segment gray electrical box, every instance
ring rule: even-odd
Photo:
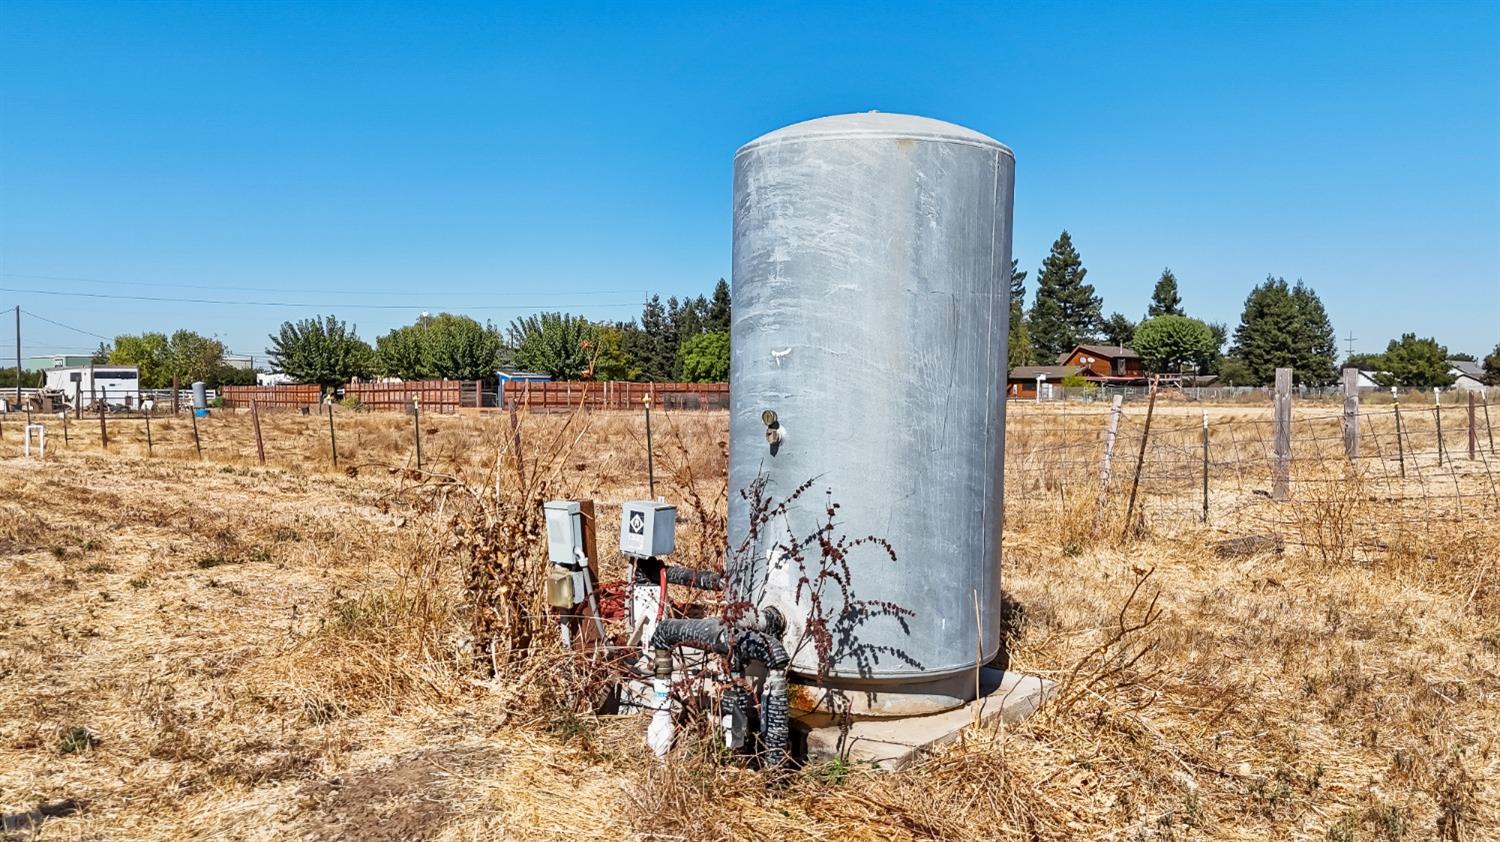
[[[555,564],[572,566],[578,564],[578,554],[584,550],[583,527],[583,517],[580,504],[576,501],[547,501],[544,506],[549,561]]]
[[[633,501],[622,504],[620,547],[624,555],[640,558],[669,555],[675,548],[675,506],[653,501]]]

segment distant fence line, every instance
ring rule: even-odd
[[[653,407],[671,410],[694,410],[729,409],[729,385],[725,383],[649,383],[618,381],[593,382],[589,381],[524,382],[510,381],[504,384],[503,406],[536,410],[587,409],[640,409],[649,398]]]
[[[1020,402],[1005,415],[1005,516],[1009,522],[1052,522],[1063,546],[1078,546],[1086,536],[1205,529],[1235,547],[1253,550],[1297,545],[1330,558],[1365,559],[1459,544],[1500,522],[1500,450],[1495,436],[1500,406],[1474,400],[1457,406],[1420,401],[1368,407],[1351,393],[1342,410],[1294,414],[1290,376],[1272,411],[1237,412],[1153,401],[1135,405]],[[364,418],[348,407],[325,406],[311,417],[285,417],[266,423],[258,401],[251,411],[174,418],[161,402],[154,412],[104,412],[76,421],[69,412],[27,416],[24,425],[0,415],[0,458],[39,452],[40,438],[30,431],[45,426],[48,453],[97,448],[145,455],[295,465],[299,470],[324,459],[331,468],[444,468],[507,423],[502,417],[442,420],[420,403],[411,418]],[[659,409],[697,395],[694,391],[597,384],[516,384],[512,398],[540,408],[637,408],[648,395]],[[722,386],[709,394],[728,397]]]
[[[483,380],[442,380],[380,383],[350,383],[342,388],[342,399],[355,401],[363,409],[380,411],[407,410],[417,401],[426,412],[450,413],[466,408],[522,408],[536,411],[638,409],[649,399],[654,407],[670,410],[699,410],[728,409],[729,388],[727,383],[650,383],[615,381],[505,381],[499,392],[485,390]],[[318,385],[283,385],[275,386],[225,386],[222,392],[226,407],[245,410],[253,405],[270,410],[299,410],[322,403],[324,394]]]
[[[1040,402],[1109,402],[1118,395],[1126,402],[1145,401],[1151,392],[1151,386],[1107,386],[1067,387],[1045,383]],[[1220,402],[1271,403],[1275,392],[1274,386],[1257,387],[1207,386],[1163,386],[1160,393],[1170,393],[1188,400],[1210,403]],[[1292,393],[1300,400],[1337,402],[1343,399],[1346,390],[1340,385],[1321,387],[1295,386]],[[1429,405],[1433,403],[1433,389],[1397,388],[1397,399],[1407,403],[1420,401]],[[1363,403],[1374,405],[1389,404],[1392,400],[1389,388],[1360,388],[1359,393]],[[1439,392],[1439,401],[1446,405],[1463,405],[1471,390],[1455,387],[1444,387]],[[1483,402],[1500,402],[1500,385],[1474,390],[1477,399]],[[1037,396],[1010,398],[1011,402],[1037,402]]]
[[[497,393],[480,380],[435,380],[346,384],[336,396],[356,401],[362,409],[378,411],[405,411],[417,400],[426,411],[446,413],[466,408],[522,408],[544,411],[574,409],[599,410],[640,408],[649,396],[655,407],[671,410],[720,410],[729,408],[729,383],[661,383],[614,381],[505,381]],[[288,384],[272,386],[224,386],[218,391],[226,408],[248,409],[253,403],[266,410],[297,410],[318,405],[324,400],[323,390],[315,384]],[[1039,402],[1109,403],[1117,395],[1127,403],[1147,400],[1150,386],[1065,387],[1046,383]],[[1162,393],[1190,401],[1272,403],[1274,387],[1189,386],[1162,388]],[[1302,401],[1340,401],[1345,391],[1338,385],[1325,387],[1294,386],[1293,394]],[[1397,389],[1397,401],[1434,404],[1432,389]],[[1390,404],[1390,390],[1364,388],[1359,391],[1361,403],[1372,405]],[[1437,401],[1445,405],[1463,405],[1469,392],[1461,388],[1439,389]],[[172,389],[139,390],[132,404],[147,398],[170,404]],[[1474,392],[1482,403],[1500,402],[1500,385]],[[184,408],[191,407],[191,390],[179,390],[179,404]],[[1010,402],[1037,403],[1037,397],[1011,398]],[[23,398],[32,398],[39,390],[22,388]],[[13,392],[5,389],[0,398],[9,400]]]

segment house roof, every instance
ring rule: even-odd
[[[1089,344],[1081,344],[1061,354],[1058,359],[1060,365],[1066,362],[1072,355],[1081,350],[1100,358],[1109,360],[1122,359],[1139,359],[1139,354],[1129,347]]]
[[[1448,360],[1447,362],[1451,369],[1458,373],[1479,379],[1483,378],[1484,372],[1480,364],[1474,361],[1462,360]]]
[[[1049,380],[1060,380],[1065,377],[1074,374],[1078,374],[1082,368],[1078,366],[1058,365],[1054,366],[1022,366],[1012,369],[1009,374],[1009,379],[1016,380],[1034,380],[1040,375],[1044,375]]]

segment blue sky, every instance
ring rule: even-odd
[[[82,334],[28,317],[22,330],[26,353],[93,348],[94,336],[185,327],[221,337],[237,352],[260,353],[279,322],[332,310],[370,339],[424,311],[453,310],[502,323],[534,309],[563,309],[597,318],[631,318],[646,293],[697,295],[730,270],[730,167],[735,148],[764,132],[817,115],[874,109],[936,116],[990,134],[1016,150],[1015,254],[1033,275],[1059,230],[1069,229],[1106,307],[1139,319],[1163,265],[1175,270],[1189,314],[1234,325],[1248,290],[1269,273],[1306,281],[1323,296],[1341,339],[1353,331],[1356,350],[1375,351],[1406,330],[1482,356],[1500,340],[1500,23],[1497,3],[1053,4],[533,4],[27,3],[0,3],[0,303],[86,331]],[[293,307],[90,298],[71,294],[303,303]],[[15,341],[9,318],[0,318],[0,350]]]

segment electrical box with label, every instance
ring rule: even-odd
[[[625,555],[637,558],[657,557],[671,554],[675,548],[675,530],[676,508],[669,504],[652,501],[633,501],[622,504],[620,539],[620,550]]]
[[[586,554],[582,506],[576,501],[548,501],[544,505],[549,562],[559,565],[574,566],[579,564],[578,558],[579,552]]]

